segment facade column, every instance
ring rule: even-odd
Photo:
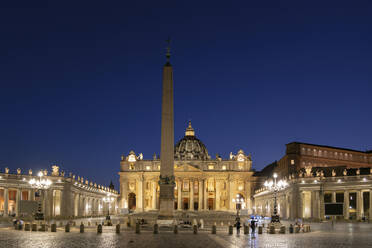
[[[8,204],[9,197],[8,188],[5,188],[4,191],[4,216],[8,216],[8,207],[9,209]]]
[[[245,181],[245,192],[246,196],[245,194],[246,200],[245,198],[246,204],[246,209],[248,210],[248,214],[252,214],[252,210],[251,193],[251,183],[247,181]]]
[[[332,202],[335,203],[336,203],[336,193],[334,190],[332,193]]]
[[[349,220],[349,191],[344,191],[344,218],[347,220]]]
[[[221,182],[218,178],[217,180],[216,178],[215,183],[216,181],[215,186],[215,210],[220,210],[221,203],[220,202],[220,194]]]
[[[198,180],[198,211],[202,210],[203,200],[202,193],[203,195],[203,184],[201,180]]]
[[[230,180],[230,176],[228,176],[226,183],[227,200],[227,202],[226,206],[228,211],[231,210],[232,203],[232,199],[230,199],[230,191],[231,185],[229,184],[231,184]]]
[[[229,185],[229,190],[228,195],[229,195],[228,199],[229,197],[229,202],[230,210],[234,211],[236,207],[236,206],[232,201],[235,197],[235,191],[236,187],[235,182],[230,179],[229,183],[230,187]]]
[[[193,211],[194,209],[194,179],[190,179],[190,186],[189,184],[190,188],[189,201],[190,205],[189,206],[189,210]]]
[[[204,187],[203,196],[204,196],[203,201],[204,199],[204,210],[207,210],[208,208],[208,203],[207,205],[208,198],[208,194],[207,189],[208,191],[208,184],[207,186],[208,180],[206,179],[203,180]]]
[[[152,208],[155,209],[156,209],[156,182],[154,181],[152,181]]]
[[[363,215],[363,192],[360,190],[358,190],[357,193],[357,220],[361,220]]]
[[[177,183],[178,184],[177,187],[178,187],[177,190],[178,190],[177,195],[177,210],[182,210],[182,181],[180,178]]]
[[[126,208],[130,207],[128,205],[128,180],[122,180],[121,185],[121,195],[122,201],[121,206],[122,208]]]
[[[372,191],[370,188],[369,193],[369,220],[372,221]]]

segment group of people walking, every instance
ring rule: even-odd
[[[250,227],[251,229],[251,234],[253,235],[255,234],[256,226],[257,228],[257,223],[256,219],[252,218],[249,220],[247,219],[245,223],[245,225]],[[237,233],[241,233],[240,232],[241,225],[240,218],[238,215],[236,218],[236,225]]]

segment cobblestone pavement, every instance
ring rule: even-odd
[[[206,231],[200,231],[197,235],[193,234],[191,230],[183,230],[177,235],[169,231],[162,231],[158,234],[153,234],[150,230],[141,232],[141,234],[135,234],[132,229],[125,229],[119,234],[115,233],[114,227],[104,227],[104,234],[96,234],[96,228],[86,228],[86,232],[82,234],[79,233],[77,228],[73,228],[70,233],[64,233],[62,228],[58,229],[57,233],[45,232],[33,232],[17,231],[6,228],[0,228],[0,248],[13,248],[17,247],[28,248],[49,248],[100,247],[133,247],[137,248],[148,247],[200,247],[204,248],[213,247],[262,247],[266,248],[273,247],[330,247],[334,248],[343,247],[356,247],[361,248],[368,247],[372,247],[372,224],[338,224],[333,227],[327,224],[312,224],[313,230],[311,233],[289,234],[274,234],[250,235],[238,234],[228,235],[226,229],[219,229],[217,235],[213,235]]]

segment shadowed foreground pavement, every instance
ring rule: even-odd
[[[134,247],[138,248],[145,247],[201,247],[205,248],[210,247],[330,247],[334,248],[339,247],[372,247],[372,225],[368,224],[338,224],[333,227],[327,224],[318,225],[314,224],[313,227],[314,231],[310,233],[290,234],[280,234],[270,235],[265,233],[261,235],[256,234],[254,238],[249,235],[240,234],[236,236],[235,229],[233,235],[228,235],[226,230],[219,230],[218,235],[213,235],[206,231],[200,231],[196,236],[190,230],[181,232],[176,235],[171,232],[162,231],[158,234],[154,234],[150,231],[142,231],[141,234],[135,234],[133,230],[129,229],[123,230],[120,234],[116,234],[114,227],[104,227],[104,233],[97,235],[95,228],[87,228],[85,233],[82,234],[78,233],[78,229],[72,229],[70,233],[64,233],[62,229],[58,229],[58,233],[44,232],[30,232],[10,230],[9,228],[2,228],[0,231],[0,247],[44,248],[75,247]]]

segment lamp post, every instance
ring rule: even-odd
[[[106,220],[110,220],[110,211],[111,203],[114,199],[112,196],[111,198],[109,193],[106,198],[105,196],[103,199],[103,201],[106,203],[108,203],[108,215],[106,216]]]
[[[266,181],[265,181],[264,185],[269,191],[273,191],[274,195],[274,209],[273,214],[271,219],[271,223],[280,223],[280,218],[277,209],[277,195],[278,191],[283,189],[289,184],[284,180],[279,180],[277,183],[277,177],[278,177],[277,173],[274,173],[273,176],[274,180]]]
[[[41,191],[42,189],[46,190],[47,189],[52,185],[52,181],[48,179],[44,179],[42,178],[44,174],[41,170],[38,174],[38,179],[33,178],[29,180],[29,184],[38,191],[39,195],[38,207],[38,211],[35,214],[35,219],[38,220],[42,220],[44,219],[44,215],[42,211],[41,196]]]
[[[232,199],[233,203],[236,203],[237,217],[235,218],[239,219],[239,212],[242,206],[243,203],[244,205],[244,199],[240,196],[242,195],[238,194],[235,196],[237,197]]]

